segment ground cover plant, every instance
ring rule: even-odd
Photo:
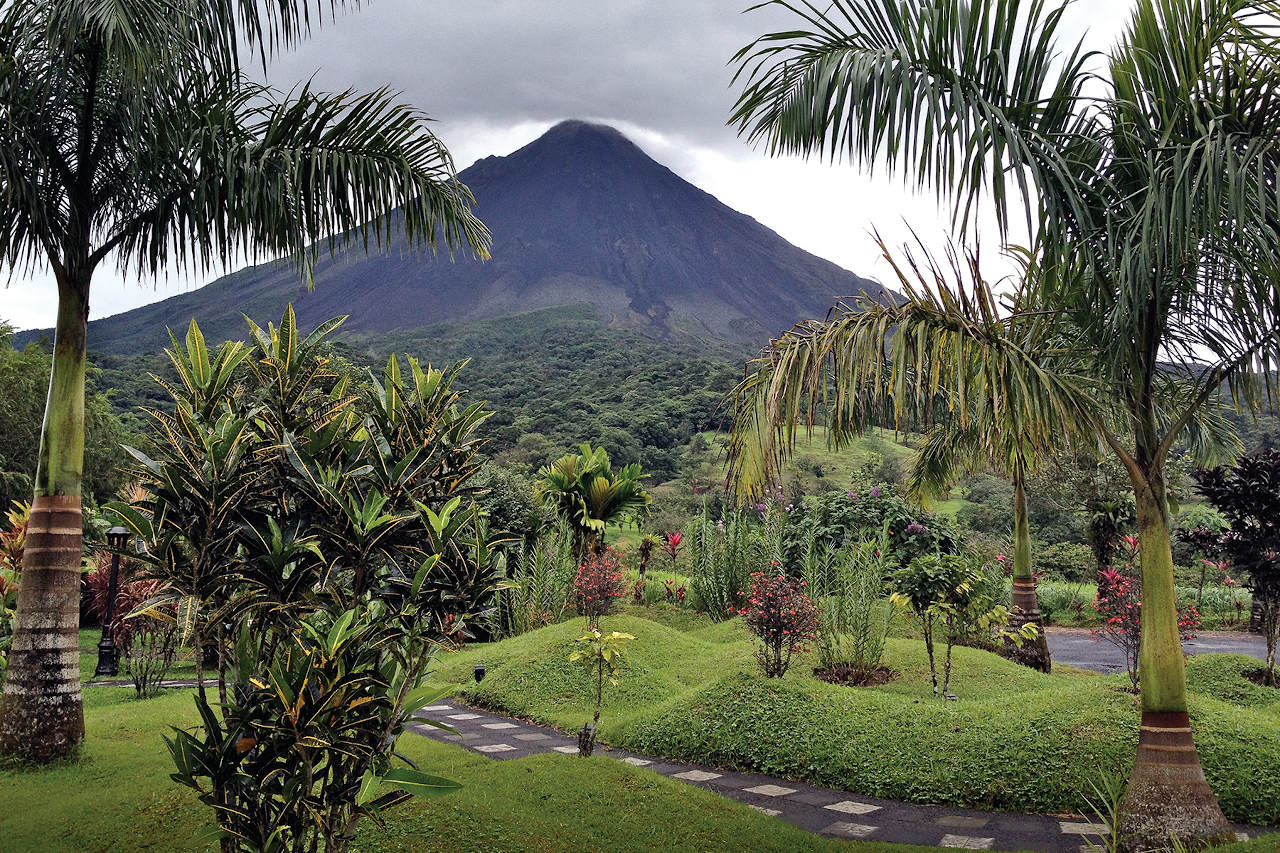
[[[956,701],[934,703],[927,656],[921,641],[888,638],[883,663],[901,674],[893,682],[868,689],[827,684],[812,674],[817,655],[800,653],[784,678],[767,679],[755,668],[753,638],[735,621],[716,622],[683,609],[629,607],[603,620],[602,629],[637,636],[625,676],[611,691],[599,735],[606,743],[652,754],[799,778],[884,798],[1047,813],[1088,811],[1083,799],[1098,771],[1124,773],[1134,757],[1139,713],[1124,676],[1039,673],[977,648],[956,647],[952,680]],[[592,712],[593,682],[567,659],[582,624],[568,621],[499,642],[473,646],[439,660],[440,682],[463,682],[479,659],[489,668],[485,681],[464,691],[475,702],[575,732]],[[1232,820],[1268,824],[1280,823],[1280,807],[1273,795],[1280,783],[1280,709],[1236,701],[1229,693],[1207,688],[1193,692],[1192,709],[1207,773]],[[1191,660],[1192,684],[1198,683],[1195,673],[1220,656],[1204,655]],[[1035,766],[1035,772],[1015,773],[1010,768]]]

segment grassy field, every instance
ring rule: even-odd
[[[402,751],[423,767],[463,783],[461,791],[438,800],[417,800],[388,812],[384,828],[365,822],[355,845],[357,851],[457,851],[670,850],[853,851],[861,853],[922,850],[926,849],[875,843],[850,844],[819,838],[716,795],[607,758],[545,755],[500,763],[457,747],[410,735],[401,740]],[[217,845],[210,812],[187,790],[170,781],[171,763],[160,736],[170,725],[191,726],[197,719],[189,691],[172,691],[152,700],[136,701],[129,690],[110,688],[86,689],[87,739],[78,759],[39,769],[0,770],[4,807],[0,812],[0,849],[9,853],[78,853],[82,851],[216,851]]]
[[[601,735],[612,743],[652,754],[793,777],[891,799],[1052,813],[1084,810],[1083,798],[1102,774],[1125,774],[1133,759],[1138,721],[1137,705],[1118,678],[1069,673],[1042,675],[983,651],[957,648],[951,688],[960,698],[949,703],[932,698],[922,642],[891,638],[885,661],[902,676],[887,685],[871,689],[836,687],[813,678],[811,658],[799,656],[784,680],[766,680],[755,673],[751,640],[738,622],[713,624],[668,607],[634,608],[608,618],[603,628],[635,634],[632,659],[618,687],[607,689]],[[479,645],[441,659],[437,678],[465,685],[474,662],[485,661],[490,674],[481,685],[464,687],[472,700],[573,731],[588,719],[592,694],[584,672],[566,660],[583,623],[575,620],[494,644]],[[1240,702],[1234,690],[1240,677],[1205,679],[1191,709],[1206,770],[1228,814],[1237,821],[1280,824],[1280,708]]]

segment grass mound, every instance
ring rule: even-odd
[[[1100,774],[1127,774],[1136,749],[1138,714],[1135,698],[1121,691],[1119,679],[1069,673],[1044,675],[979,649],[956,648],[952,690],[961,698],[947,703],[933,698],[922,642],[890,638],[885,661],[900,677],[879,687],[857,688],[826,684],[813,676],[813,658],[798,655],[785,679],[765,680],[754,668],[751,639],[739,622],[685,626],[648,619],[642,607],[605,619],[602,628],[635,634],[630,663],[617,688],[606,688],[602,736],[613,744],[656,755],[798,778],[870,795],[916,802],[1044,812],[1080,812]],[[1230,819],[1261,824],[1280,824],[1280,707],[1249,701],[1260,688],[1243,679],[1229,691],[1210,675],[1229,665],[1208,654],[1192,660],[1192,716],[1206,771]],[[567,661],[575,638],[583,632],[581,619],[497,643],[473,647],[442,659],[438,679],[467,682],[473,664],[483,660],[491,673],[481,685],[466,687],[468,698],[572,732],[589,718],[595,693],[585,671]]]
[[[1249,679],[1245,674],[1258,671],[1262,668],[1262,663],[1256,658],[1235,654],[1206,654],[1193,656],[1188,660],[1187,669],[1188,689],[1196,693],[1225,701],[1239,706],[1269,709],[1280,713],[1280,689],[1266,687]]]

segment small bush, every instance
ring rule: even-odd
[[[820,628],[816,648],[820,670],[826,673],[827,680],[858,684],[865,683],[881,665],[893,605],[884,594],[884,578],[893,567],[884,550],[886,536],[878,540],[864,541],[841,552],[833,562],[833,584],[822,592],[819,600]]]
[[[600,618],[609,614],[612,610],[614,602],[623,595],[622,582],[623,574],[619,555],[610,548],[603,552],[591,555],[580,564],[574,584],[576,608],[579,615],[585,616],[591,626],[598,626]]]
[[[736,513],[713,523],[705,512],[691,524],[686,537],[690,568],[690,586],[700,604],[713,619],[725,619],[735,614],[742,604],[741,596],[748,583],[749,566],[759,563],[768,529],[753,524],[743,513]]]
[[[789,666],[793,654],[816,637],[818,623],[816,611],[811,601],[804,591],[804,582],[779,573],[751,573],[751,589],[747,596],[747,605],[739,611],[748,628],[761,641],[756,656],[766,677],[775,678],[783,676]]]

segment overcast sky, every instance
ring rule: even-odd
[[[275,60],[270,70],[271,81],[285,87],[313,76],[316,86],[330,89],[391,87],[438,120],[435,128],[462,167],[485,155],[510,153],[564,118],[594,119],[616,125],[662,163],[731,206],[758,219],[797,245],[865,276],[887,281],[890,276],[869,234],[874,226],[893,244],[908,239],[912,227],[931,242],[945,239],[949,218],[930,198],[913,195],[898,181],[864,175],[850,166],[772,159],[747,147],[726,124],[735,95],[728,61],[736,50],[763,32],[784,27],[791,18],[775,9],[743,13],[750,0],[367,0],[362,11],[345,14],[294,51]],[[176,276],[138,283],[104,267],[95,279],[90,316],[98,318],[200,286],[217,276]],[[0,317],[21,328],[52,326],[56,300],[49,276],[14,279],[0,295]],[[1071,32],[1088,34],[1088,47],[1108,49],[1124,26],[1131,0],[1077,0],[1068,13]],[[989,241],[983,254],[994,257],[1000,246]]]

